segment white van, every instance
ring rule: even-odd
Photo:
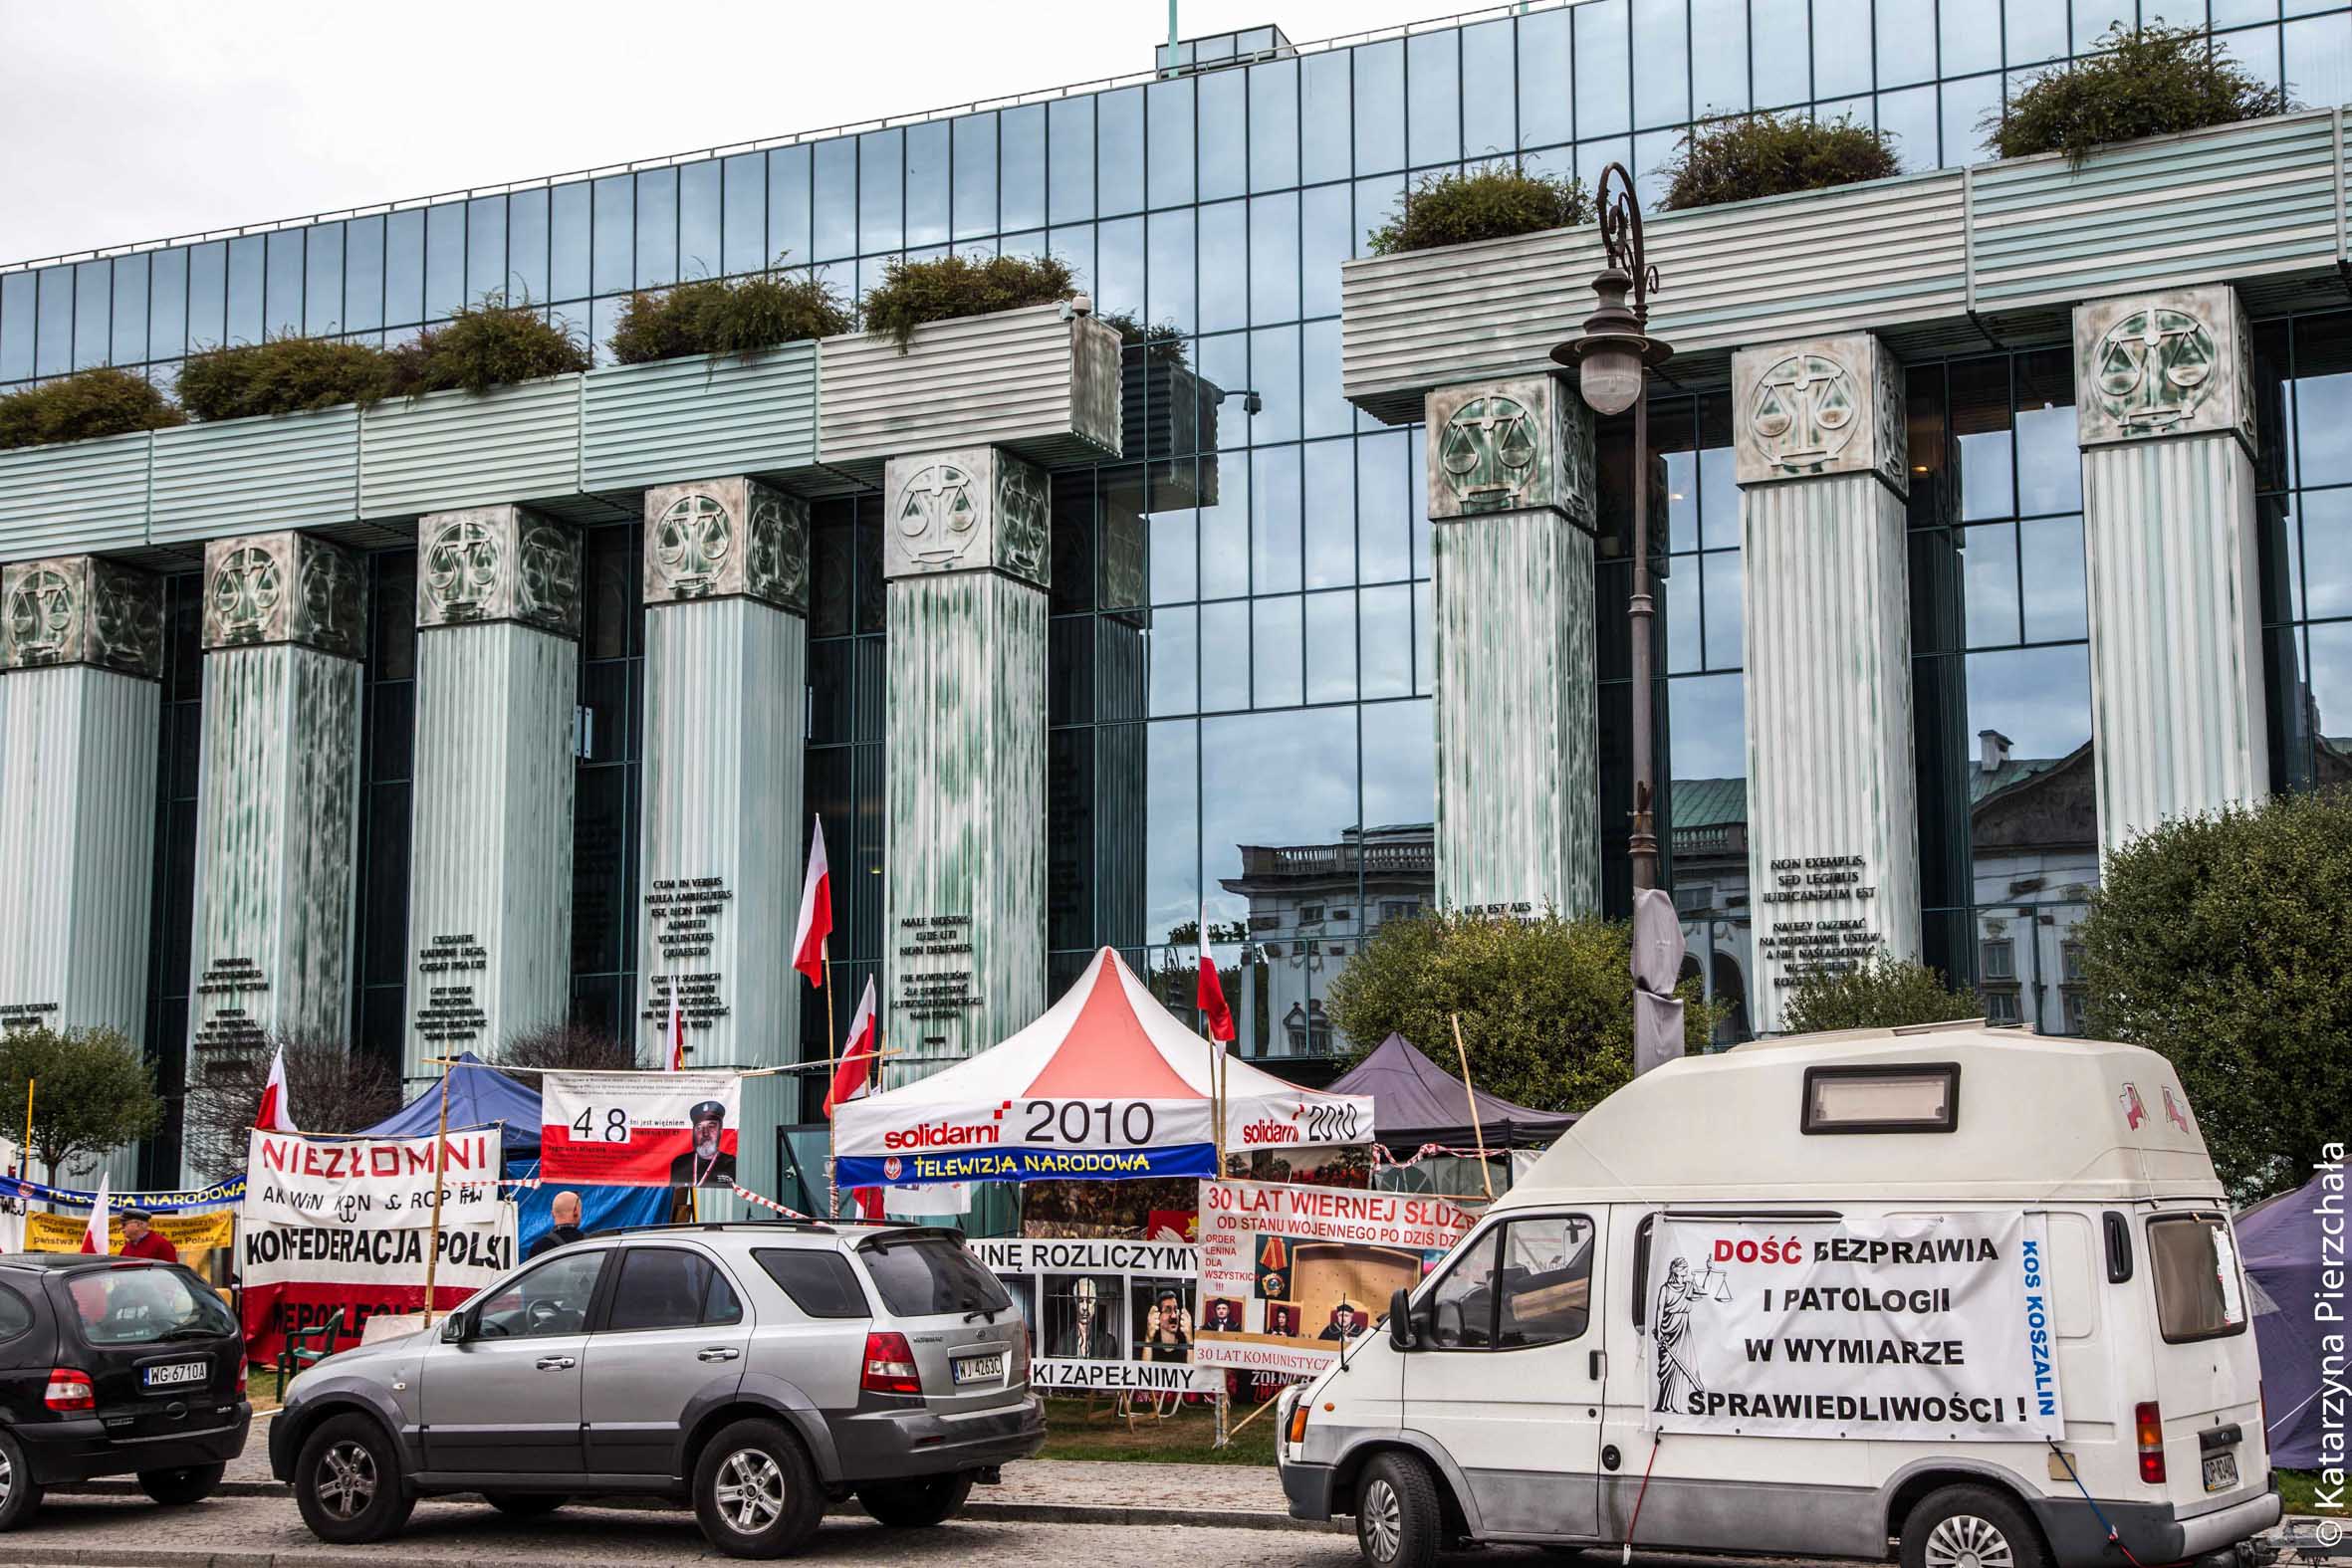
[[[1280,1468],[1294,1517],[1355,1516],[1362,1555],[1376,1568],[1425,1568],[1442,1546],[1468,1540],[1610,1544],[1885,1560],[1898,1544],[1905,1568],[1999,1568],[2250,1559],[2248,1539],[2276,1521],[2246,1290],[2221,1187],[2173,1068],[2141,1047],[2030,1035],[1972,1022],[1769,1040],[1656,1069],[1595,1106],[1331,1371],[1283,1397]]]

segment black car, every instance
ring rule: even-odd
[[[28,1519],[48,1486],[129,1472],[154,1501],[174,1505],[196,1502],[216,1488],[228,1462],[242,1452],[251,1422],[242,1334],[228,1306],[196,1275],[178,1264],[79,1253],[0,1254],[0,1531]]]

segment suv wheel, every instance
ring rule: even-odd
[[[1434,1480],[1425,1461],[1408,1455],[1389,1453],[1375,1457],[1367,1467],[1356,1494],[1357,1534],[1360,1553],[1373,1568],[1431,1568],[1439,1552],[1442,1511]]]
[[[0,1531],[13,1529],[27,1522],[39,1507],[44,1489],[35,1482],[24,1451],[15,1436],[0,1428]]]
[[[867,1484],[857,1488],[856,1496],[868,1513],[884,1526],[895,1528],[924,1528],[937,1525],[961,1510],[974,1482],[970,1472],[956,1472],[903,1480]]]
[[[794,1435],[774,1420],[752,1419],[735,1422],[716,1434],[704,1447],[696,1463],[693,1492],[695,1510],[706,1537],[718,1550],[736,1557],[769,1558],[787,1555],[804,1545],[819,1524],[824,1500],[808,1459]]]
[[[305,1441],[295,1466],[294,1489],[303,1520],[318,1538],[334,1544],[355,1544],[385,1539],[397,1532],[411,1513],[415,1499],[404,1490],[394,1444],[383,1428],[369,1416],[353,1413],[328,1418]]]
[[[202,1500],[216,1490],[225,1472],[226,1464],[209,1464],[139,1471],[135,1476],[140,1488],[156,1503],[171,1506],[189,1505]]]
[[[2007,1495],[1987,1486],[1957,1485],[1935,1491],[1913,1508],[1903,1523],[1900,1555],[1902,1568],[2047,1568],[2049,1560],[2036,1530],[2021,1508]]]

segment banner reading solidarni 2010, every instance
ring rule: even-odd
[[[1852,1216],[1826,1225],[1660,1218],[1652,1240],[1645,1339],[1651,1430],[1680,1433],[2036,1442],[2063,1437],[2044,1218],[2017,1213],[1959,1212],[1883,1219]]]
[[[546,1182],[611,1186],[732,1188],[735,1184],[741,1117],[741,1075],[727,1072],[571,1072],[543,1074],[541,1176]]]

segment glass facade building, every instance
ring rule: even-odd
[[[1623,160],[1648,194],[1693,119],[1755,109],[1848,115],[1891,131],[1911,169],[1982,161],[1982,120],[2033,70],[2084,52],[2131,0],[1585,0],[1434,22],[1394,35],[1295,48],[1270,30],[1194,43],[1179,75],[1071,90],[967,112],[0,272],[0,391],[95,364],[135,366],[166,388],[190,350],[293,332],[395,343],[489,292],[539,303],[603,357],[627,295],[689,278],[809,265],[854,298],[896,257],[1051,253],[1070,263],[1100,309],[1175,328],[1209,398],[1194,451],[1165,439],[1123,461],[1054,471],[1048,667],[1050,994],[1106,943],[1156,967],[1184,960],[1199,898],[1241,973],[1245,1049],[1309,1062],[1338,1048],[1323,1008],[1330,982],[1380,922],[1421,910],[1433,896],[1431,547],[1420,430],[1381,426],[1340,395],[1340,270],[1418,178],[1499,157],[1588,180]],[[2097,872],[2081,486],[2067,351],[2007,348],[1989,335],[1980,349],[1910,365],[1912,640],[1927,953],[2009,1014],[2061,1032],[2081,1026],[2068,931]],[[1658,697],[1669,867],[1700,974],[1727,1004],[1746,996],[1748,957],[1741,522],[1728,395],[1677,385],[1669,368],[1650,425],[1669,468]],[[2343,775],[2352,690],[2352,313],[2259,321],[2263,605],[2273,784],[2288,788]],[[884,606],[878,494],[817,502],[812,541],[806,802],[825,820],[851,991],[882,959]],[[574,997],[580,1016],[621,1027],[632,1013],[644,640],[638,526],[624,497],[586,539],[575,851]],[[396,1062],[403,1011],[414,551],[370,557],[355,1033]],[[148,1029],[170,1092],[184,1075],[200,607],[190,560],[171,581]],[[2308,106],[2352,101],[2352,9],[2337,0],[2137,0],[2137,19],[2206,26],[2214,45]],[[1625,509],[1629,429],[1603,422],[1598,649],[1605,911],[1629,908]]]

